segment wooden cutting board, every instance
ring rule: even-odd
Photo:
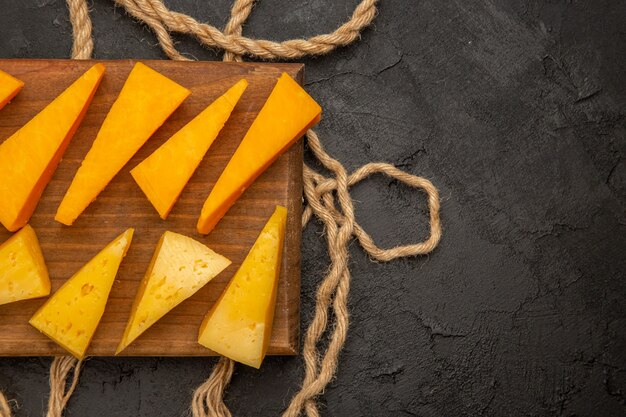
[[[270,64],[201,62],[141,61],[191,90],[192,94],[152,137],[70,228],[54,221],[56,209],[135,61],[104,61],[106,73],[89,109],[45,192],[30,222],[38,235],[50,274],[54,291],[110,241],[130,226],[136,230],[129,252],[121,266],[103,317],[87,354],[93,356],[112,356],[124,330],[138,285],[144,274],[160,236],[166,230],[182,233],[200,241],[232,260],[232,265],[207,285],[160,320],[122,353],[129,356],[205,356],[213,353],[196,343],[198,330],[204,316],[240,265],[276,205],[287,206],[289,214],[273,331],[269,351],[273,355],[292,355],[297,353],[299,334],[300,257],[302,174],[302,140],[281,156],[244,194],[209,236],[200,236],[194,228],[203,202],[265,101],[280,74],[285,71],[299,82],[303,83],[303,64]],[[162,221],[128,172],[196,115],[241,78],[247,78],[249,85],[226,125],[192,178],[166,221]],[[36,114],[96,61],[46,60],[0,60],[0,68],[25,82],[25,87],[13,101],[0,111],[0,143]],[[36,356],[64,354],[64,350],[28,324],[28,320],[45,299],[36,299],[0,306],[0,356]],[[1,228],[0,241],[6,240],[11,234]]]

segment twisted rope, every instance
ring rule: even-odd
[[[381,249],[376,245],[371,236],[354,220],[354,235],[370,257],[378,261],[387,262],[398,258],[430,253],[437,246],[441,238],[442,233],[439,215],[440,206],[438,189],[427,179],[409,174],[390,164],[377,162],[379,163],[369,163],[362,166],[348,176],[348,187],[351,187],[372,175],[380,173],[399,181],[413,188],[422,189],[428,197],[430,235],[426,241],[418,243],[398,246],[387,249]],[[315,197],[323,201],[329,198],[338,187],[337,179],[324,177],[305,165],[304,170],[305,181],[310,181],[315,189]],[[315,133],[311,130],[307,136],[309,146],[320,160],[325,154]],[[313,208],[310,204],[303,210],[303,228],[307,224],[313,213]],[[329,212],[337,223],[342,221],[340,213],[330,206],[332,208]]]
[[[437,246],[442,234],[439,213],[439,192],[429,180],[406,173],[387,163],[369,163],[348,174],[343,165],[325,151],[316,133],[310,129],[306,135],[308,145],[316,158],[333,176],[327,177],[315,171],[305,164],[303,168],[304,192],[307,204],[303,212],[302,227],[306,226],[314,214],[324,224],[331,263],[330,269],[317,288],[314,317],[306,332],[303,348],[305,374],[300,391],[293,397],[282,417],[299,417],[304,409],[308,417],[320,417],[315,400],[336,374],[339,355],[346,340],[349,323],[349,313],[347,308],[350,280],[348,244],[354,237],[373,260],[389,261],[397,258],[427,254]],[[225,50],[224,61],[241,61],[244,55],[265,59],[295,59],[310,55],[321,55],[356,41],[363,29],[371,23],[376,15],[377,0],[362,0],[356,7],[350,19],[332,33],[315,36],[309,39],[296,39],[280,42],[252,39],[242,36],[242,28],[252,9],[255,0],[235,0],[229,21],[223,32],[211,25],[199,22],[189,16],[169,10],[161,0],[114,0],[115,4],[124,7],[130,15],[149,26],[154,32],[161,47],[168,57],[175,60],[189,60],[175,48],[171,33],[175,32],[194,36],[202,45]],[[378,248],[370,235],[356,222],[353,203],[349,191],[350,187],[376,173],[387,175],[411,187],[422,190],[427,196],[430,218],[430,235],[426,241],[387,249]],[[209,378],[194,391],[191,408],[193,417],[232,417],[223,401],[224,393],[232,377],[235,362],[223,356],[215,366]],[[77,383],[81,364],[71,357],[58,357],[52,363],[50,379],[51,392],[47,417],[60,417]],[[93,44],[86,0],[67,0],[74,37],[72,58],[85,60],[91,56]],[[320,352],[317,346],[329,328],[329,310],[332,306],[335,322],[325,352]],[[10,417],[10,407],[0,392],[0,417]],[[73,368],[74,372],[70,387],[65,391],[67,377]]]
[[[4,393],[0,392],[0,417],[12,417],[12,412],[11,407],[4,394]]]
[[[195,390],[192,400],[192,413],[194,417],[231,417],[231,413],[223,402],[224,392],[232,377],[234,369],[234,362],[226,357],[220,357],[219,362],[215,365],[211,374],[207,380]]]
[[[74,42],[71,55],[73,59],[88,59],[91,57],[93,49],[92,30],[92,23],[89,14],[87,3],[85,0],[67,0],[70,18],[72,25]]]
[[[224,30],[224,35],[234,35],[241,36],[242,34],[243,25],[251,13],[253,5],[255,0],[236,0],[231,10],[231,16]],[[223,60],[226,61],[231,61],[242,62],[243,60],[242,56],[227,50],[224,55]]]
[[[50,395],[48,405],[48,410],[47,417],[61,417],[66,406],[77,385],[80,373],[82,362],[70,356],[64,356],[62,357],[55,357],[50,368]],[[71,371],[73,375],[69,386],[66,390],[67,380]]]
[[[117,5],[124,7],[129,14],[138,20],[143,22],[153,29],[164,52],[172,59],[180,59],[180,54],[176,49],[168,32],[175,32],[195,37],[202,44],[207,47],[222,49],[237,56],[247,55],[264,59],[295,59],[312,55],[323,55],[340,46],[348,45],[357,39],[363,29],[371,23],[376,15],[376,5],[379,0],[363,0],[356,7],[350,19],[332,33],[320,35],[307,39],[294,39],[281,42],[253,39],[241,36],[240,28],[250,12],[252,1],[236,1],[228,27],[238,30],[223,32],[209,24],[199,22],[190,16],[172,11],[165,6],[162,0],[114,0]]]
[[[349,322],[347,303],[350,280],[350,274],[348,262],[348,243],[354,235],[369,256],[377,260],[386,261],[405,256],[412,256],[429,253],[436,247],[441,237],[441,226],[439,216],[439,197],[437,189],[426,179],[408,174],[389,164],[381,163],[370,163],[348,175],[342,164],[325,152],[316,133],[311,130],[307,132],[307,142],[312,152],[325,168],[333,174],[334,178],[325,177],[304,165],[304,192],[308,204],[303,213],[303,228],[307,224],[313,214],[323,222],[327,235],[329,253],[331,260],[331,268],[318,287],[314,317],[306,333],[303,349],[303,355],[305,363],[305,377],[301,390],[295,395],[283,416],[288,417],[299,416],[303,407],[309,417],[320,416],[314,399],[321,394],[336,372],[339,354],[346,339]],[[376,173],[383,173],[415,188],[422,189],[427,195],[430,214],[430,236],[425,242],[388,249],[379,248],[361,226],[356,222],[353,203],[349,193],[349,187]],[[335,326],[331,334],[329,343],[321,358],[317,347],[328,326],[328,310],[332,302],[335,319]],[[336,199],[340,205],[338,209],[335,204]]]

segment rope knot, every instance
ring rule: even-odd
[[[442,233],[439,214],[440,206],[438,189],[427,179],[409,174],[390,164],[377,162],[364,165],[346,177],[342,166],[324,151],[317,135],[312,130],[307,133],[308,144],[317,159],[328,169],[337,175],[337,179],[326,177],[305,166],[304,170],[305,192],[309,205],[305,207],[303,214],[303,228],[308,222],[314,213],[319,217],[327,217],[322,211],[327,210],[329,215],[338,224],[350,223],[353,229],[352,233],[357,239],[364,250],[373,259],[386,262],[401,257],[421,255],[431,252],[439,243]],[[430,231],[427,241],[384,249],[377,246],[371,237],[355,219],[354,210],[349,192],[349,188],[375,174],[383,174],[414,188],[420,189],[425,192],[428,200]],[[333,193],[337,194],[342,211],[336,210]]]

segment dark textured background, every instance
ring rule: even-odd
[[[356,243],[352,245],[351,328],[337,378],[321,400],[324,416],[625,416],[626,408],[626,2],[615,0],[487,1],[383,0],[374,26],[363,34],[362,41],[322,58],[306,60],[308,89],[326,110],[318,131],[328,150],[351,169],[372,160],[383,160],[430,179],[441,189],[444,240],[431,256],[382,264],[370,262]],[[90,359],[69,406],[68,416],[186,416],[192,390],[209,374],[213,359]],[[0,1],[0,57],[69,57],[71,30],[63,0]],[[393,245],[426,237],[425,198],[397,183],[378,176],[353,188],[359,220],[381,245]],[[251,36],[274,39],[308,36],[332,30],[350,14],[357,0],[261,0],[244,31]],[[268,358],[260,372],[239,365],[226,400],[236,416],[277,416],[298,388],[302,375],[301,358]],[[164,58],[152,33],[107,0],[93,0],[95,58]],[[49,358],[13,359],[0,359],[0,388],[19,403],[18,416],[41,416],[46,401]],[[303,326],[310,320],[315,288],[328,264],[321,227],[316,223],[305,230],[303,245]],[[168,2],[169,6],[222,27],[228,18],[230,2],[178,0]],[[201,48],[192,39],[178,37],[180,50],[199,59],[219,59],[219,53]]]

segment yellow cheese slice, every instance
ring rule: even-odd
[[[0,109],[1,109],[16,96],[23,87],[24,86],[24,82],[0,70]]]
[[[0,246],[0,305],[16,301],[40,297],[49,295],[51,286],[46,265],[34,229],[27,225]]]
[[[14,231],[24,226],[29,220],[36,207],[43,192],[55,171],[67,147],[83,118],[102,79],[106,67],[99,63],[94,65],[29,121],[0,145],[0,221],[9,231]]]
[[[119,344],[116,354],[123,350],[145,331],[171,310],[183,301],[191,296],[222,271],[232,262],[201,243],[186,236],[168,231],[163,234],[158,244],[148,269],[139,287],[123,337]]]
[[[57,291],[50,298],[32,317],[29,322],[33,326],[45,334],[77,358],[83,358],[104,312],[106,304],[120,264],[130,245],[133,234],[133,229],[128,229],[109,244],[77,272]]]
[[[162,219],[166,218],[187,183],[223,127],[247,86],[247,81],[243,78],[216,100],[131,171],[132,176],[155,208]]]
[[[271,335],[275,305],[277,286],[280,270],[287,214],[287,210],[283,207],[278,206],[267,223],[239,269],[220,298],[206,316],[200,328],[198,342],[204,346],[222,355],[255,368],[259,368],[265,356]]]
[[[76,219],[99,194],[149,138],[166,120],[191,92],[187,89],[141,63],[137,63],[128,77],[117,99],[112,106],[103,123],[91,148],[85,157],[62,201],[56,213],[55,220],[70,226]]]
[[[213,188],[203,206],[197,225],[198,233],[208,234],[246,189],[287,149],[311,127],[319,121],[321,116],[321,108],[307,93],[302,87],[284,72],[277,82],[273,90]]]

